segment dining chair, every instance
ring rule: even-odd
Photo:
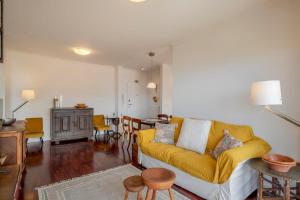
[[[42,150],[43,142],[44,131],[43,128],[43,119],[42,117],[38,117],[36,118],[26,118],[25,121],[26,119],[25,128],[25,132],[24,130],[26,140],[26,144],[27,146],[28,139],[33,138],[39,138],[42,145],[41,148]]]
[[[95,139],[98,132],[100,135],[101,130],[102,131],[107,134],[109,134],[110,128],[110,126],[105,123],[105,119],[104,115],[94,115],[93,118],[93,122],[94,130],[96,131],[95,135]]]
[[[164,121],[169,121],[169,116],[166,114],[159,114],[157,115],[158,119],[160,119]]]
[[[141,119],[133,118],[132,119],[132,131],[133,139],[133,143],[136,143],[136,140],[138,133],[141,129]],[[130,146],[130,141],[129,144]]]
[[[131,133],[132,131],[131,126],[131,122],[132,118],[128,116],[123,116],[122,119],[122,123],[123,137],[124,139],[129,136],[129,141],[131,141]]]

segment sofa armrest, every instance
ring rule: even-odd
[[[255,138],[245,143],[244,144],[243,146],[235,148],[225,151],[218,157],[217,162],[214,180],[214,182],[219,183],[223,183],[227,180],[228,180],[231,175],[231,174],[238,165],[244,161],[248,160],[248,159],[260,157],[267,153],[271,150],[271,146],[266,142],[258,137],[253,137]]]
[[[137,142],[140,147],[143,144],[152,142],[152,141],[155,137],[155,131],[157,130],[153,129],[148,129],[144,130],[140,130],[138,133],[138,140]]]

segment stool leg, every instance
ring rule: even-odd
[[[174,198],[173,193],[171,188],[168,189],[168,190],[170,198],[170,200],[174,200]]]
[[[156,190],[154,190],[153,189],[152,200],[155,200],[156,198]]]
[[[284,200],[290,200],[290,180],[289,179],[285,179],[284,184]]]
[[[147,191],[146,196],[146,200],[150,200],[150,195],[151,189],[148,188]]]
[[[257,199],[260,200],[264,199],[263,198],[263,175],[260,171],[259,173],[258,184]]]
[[[128,200],[128,191],[126,189],[125,193],[125,197],[124,200]]]
[[[142,193],[140,192],[142,191],[138,192],[137,199],[138,200],[143,200]]]

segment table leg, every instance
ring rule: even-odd
[[[156,190],[154,190],[153,189],[152,200],[155,200],[156,198]]]
[[[171,188],[168,189],[168,190],[170,198],[170,200],[174,200],[174,198],[173,193]]]
[[[150,196],[151,190],[149,187],[147,190],[146,196],[146,200],[150,200]]]
[[[300,195],[300,182],[297,182],[296,185],[297,190],[296,188],[296,193],[299,197]]]
[[[128,191],[126,189],[125,193],[125,197],[124,200],[128,200]]]
[[[137,200],[143,200],[142,194],[141,190],[139,193],[138,191]]]
[[[275,185],[276,181],[276,178],[274,177],[272,177],[272,194],[275,195],[277,194],[277,192],[275,188],[276,188],[276,183]]]
[[[263,174],[260,172],[259,171],[258,184],[257,199],[259,200],[263,200]]]
[[[290,180],[289,179],[285,179],[284,182],[284,200],[290,200]]]

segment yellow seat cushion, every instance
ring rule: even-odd
[[[168,163],[174,166],[191,175],[207,181],[212,182],[214,178],[216,165],[216,161],[211,155],[207,154],[201,154],[191,151],[185,150],[172,155]]]
[[[174,139],[174,143],[176,144],[178,140],[182,126],[184,119],[184,118],[173,116],[171,119],[170,123],[173,124],[177,124],[177,126],[175,130]]]
[[[43,132],[43,118],[26,118],[25,129],[25,131],[32,132]]]
[[[38,138],[43,137],[44,133],[45,132],[30,132],[26,133],[25,131],[25,138],[28,138],[26,139],[31,138]]]
[[[171,145],[167,144],[157,143],[152,142],[150,143],[146,143],[142,144],[141,149],[143,153],[159,160],[164,162],[168,163],[170,158],[172,155],[186,150],[183,149],[175,146],[176,145]]]
[[[103,131],[108,130],[110,130],[110,126],[106,125],[99,125],[97,126],[98,125],[94,126],[95,130]]]
[[[242,125],[235,125],[222,122],[218,121],[212,121],[212,124],[208,139],[206,150],[206,152],[209,152],[213,150],[221,139],[223,138],[224,134],[224,130],[228,130],[230,134],[231,135],[235,138],[244,143],[249,141],[253,139],[254,138],[254,134],[252,129],[250,126]]]

